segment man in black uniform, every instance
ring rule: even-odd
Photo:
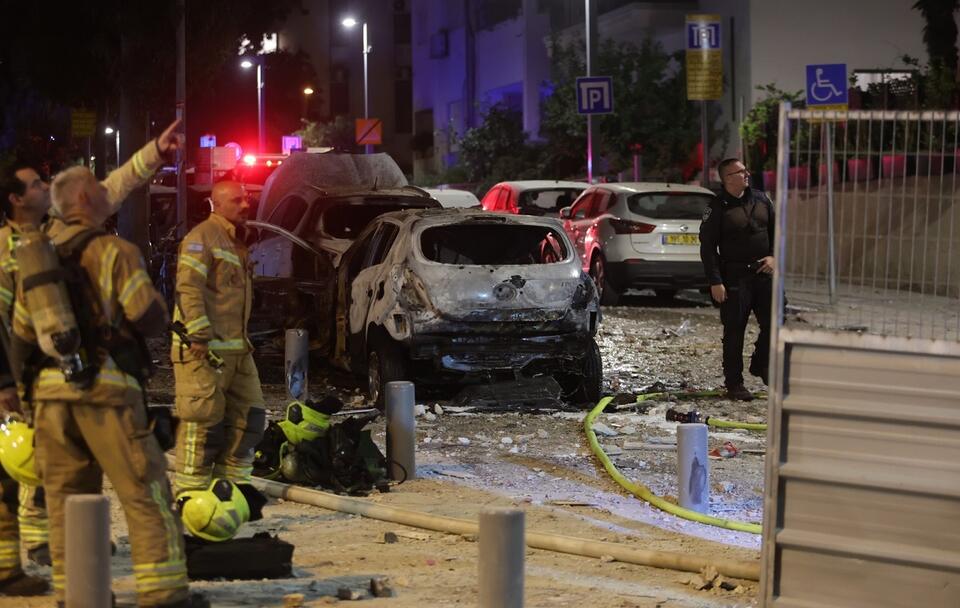
[[[734,157],[721,161],[718,170],[723,185],[720,193],[704,212],[700,235],[701,257],[713,300],[719,304],[723,326],[723,368],[727,393],[730,398],[748,401],[754,397],[743,385],[743,353],[745,329],[752,311],[761,327],[749,368],[750,373],[767,383],[768,378],[772,288],[774,228],[774,206],[765,193],[749,188],[749,173],[742,162]]]

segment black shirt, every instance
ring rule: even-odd
[[[704,213],[700,229],[700,253],[706,276],[711,285],[722,284],[724,264],[732,263],[746,265],[773,254],[774,232],[775,226],[773,204],[763,192],[747,188],[739,199],[724,190],[710,204]]]

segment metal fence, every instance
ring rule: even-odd
[[[789,308],[784,324],[889,336],[960,341],[960,215],[957,211],[960,164],[960,112],[844,111],[787,110],[787,130],[780,133],[790,148],[778,165],[787,168],[786,175],[765,175],[764,183],[786,186],[785,197],[780,196],[780,212],[784,215],[782,275]]]

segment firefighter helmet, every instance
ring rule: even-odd
[[[286,419],[278,423],[288,442],[295,445],[303,441],[310,441],[326,433],[330,425],[330,415],[313,407],[315,403],[309,402],[293,401],[287,406]]]
[[[182,520],[186,529],[194,536],[210,541],[217,542],[228,540],[236,534],[241,525],[250,519],[249,506],[243,494],[235,484],[225,479],[214,479],[208,489],[182,492],[177,498]]]
[[[15,480],[20,483],[33,486],[40,486],[40,480],[35,469],[34,446],[34,430],[25,423],[17,420],[8,419],[0,425],[0,464],[7,473]]]

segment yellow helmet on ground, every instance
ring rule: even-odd
[[[314,409],[312,402],[293,401],[287,406],[286,419],[278,423],[288,441],[293,444],[297,444],[303,441],[310,441],[326,433],[330,425],[330,414]]]
[[[0,425],[0,464],[7,473],[15,480],[20,483],[38,487],[41,483],[35,468],[34,447],[34,430],[24,422],[9,419]]]
[[[194,536],[210,541],[217,542],[228,540],[234,536],[242,524],[250,521],[250,508],[244,495],[234,483],[225,479],[214,479],[208,489],[182,492],[177,498],[182,520],[186,529]]]

